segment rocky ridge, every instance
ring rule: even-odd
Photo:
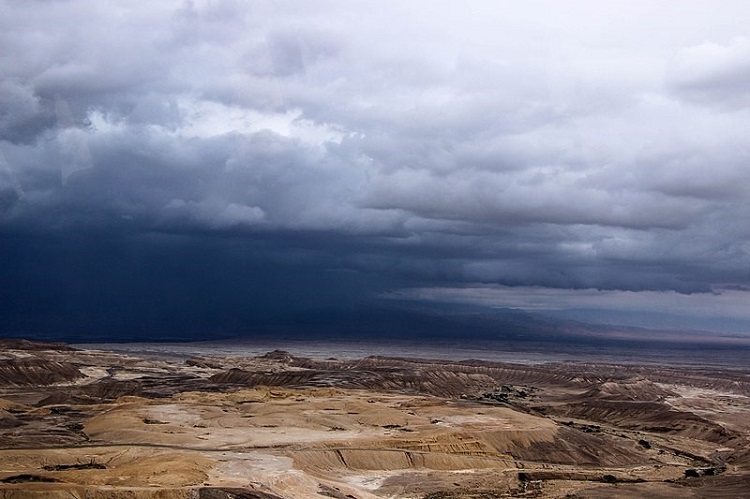
[[[470,360],[456,362],[410,358],[369,357],[357,360],[313,359],[278,351],[255,357],[197,355],[188,359],[156,359],[122,354],[26,345],[26,349],[8,348],[0,356],[0,460],[6,464],[0,471],[0,497],[316,497],[626,497],[640,496],[729,497],[750,484],[749,373],[740,369],[692,368],[565,363],[529,366]]]

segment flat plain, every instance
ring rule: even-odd
[[[220,354],[158,356],[8,340],[0,342],[0,497],[149,498],[482,498],[515,497],[542,498],[720,498],[746,497],[750,488],[750,370],[742,367],[645,365],[592,362],[552,362],[543,364],[373,356],[356,359],[307,357],[278,350],[258,355]]]

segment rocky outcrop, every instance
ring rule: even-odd
[[[222,384],[230,384],[241,385],[245,387],[264,386],[284,386],[291,387],[307,385],[318,373],[314,371],[287,371],[275,373],[270,373],[246,371],[238,368],[231,369],[214,375],[209,378],[211,382]]]
[[[0,359],[0,386],[43,386],[74,381],[85,376],[73,363],[51,361],[34,358],[19,358],[17,359]]]
[[[633,401],[644,402],[657,402],[676,395],[675,393],[645,379],[633,379],[635,380],[617,381],[609,381],[598,384],[576,397],[581,400]]]
[[[49,350],[69,352],[76,351],[76,349],[64,343],[58,342],[39,342],[22,339],[0,339],[0,350],[19,350],[32,351]]]

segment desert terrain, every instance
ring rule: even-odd
[[[163,358],[111,351],[75,349],[65,345],[0,340],[0,497],[5,498],[336,498],[630,498],[733,498],[750,496],[750,368],[560,362],[534,365],[469,360],[457,361],[373,356],[360,359],[310,358],[275,350],[259,356],[209,355]]]

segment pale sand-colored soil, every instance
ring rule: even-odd
[[[617,367],[584,366],[557,368],[472,365],[383,359],[354,364],[289,359],[280,355],[263,358],[213,358],[198,362],[155,361],[95,352],[20,352],[25,364],[5,366],[15,375],[0,390],[0,498],[45,497],[204,498],[257,497],[313,498],[440,497],[711,497],[741,497],[750,472],[750,400],[744,393],[748,383],[738,374],[738,390],[692,386],[692,374],[675,371],[667,384],[664,369],[644,374],[619,376]],[[43,370],[60,368],[71,380],[59,380]],[[33,363],[34,358],[69,364],[61,367]],[[29,385],[24,379],[54,379],[48,385]],[[254,385],[256,380],[273,381],[277,386]],[[3,352],[10,363],[13,352]]]

